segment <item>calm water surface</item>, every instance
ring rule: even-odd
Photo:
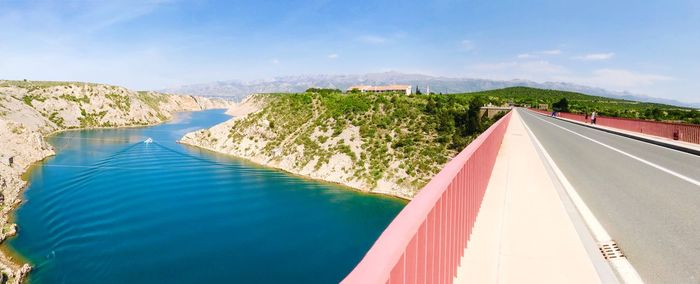
[[[9,246],[36,266],[29,279],[33,283],[331,283],[340,281],[363,256],[374,241],[405,204],[402,200],[355,192],[333,185],[306,180],[239,160],[175,143],[186,132],[211,126],[230,118],[219,110],[181,114],[177,120],[154,127],[125,129],[72,131],[52,136],[49,140],[57,149],[58,154],[30,172],[30,187],[25,192],[26,201],[16,213],[20,229],[18,237],[9,241]],[[148,137],[153,137],[153,144],[140,143]]]

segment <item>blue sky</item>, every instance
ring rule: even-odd
[[[262,79],[283,75],[322,74],[347,74],[392,71],[456,77],[570,82],[700,103],[700,1],[547,1],[303,1],[26,1],[0,0],[0,78],[15,79],[92,81],[121,85],[137,89],[155,89],[177,85],[233,79],[245,80]]]

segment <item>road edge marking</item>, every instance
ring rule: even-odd
[[[546,162],[550,167],[553,172],[581,217],[586,224],[589,231],[597,243],[612,241],[613,240],[591,211],[554,161],[524,120],[521,121],[544,157]],[[612,269],[614,270],[624,283],[644,283],[637,271],[636,271],[627,258],[623,258],[607,261]]]
[[[683,180],[692,184],[700,187],[700,182],[692,178],[686,176],[644,159],[636,156],[614,147],[589,137],[566,128],[545,120],[539,117],[533,116],[535,118],[549,124],[576,135],[595,143],[614,151],[652,167]]]
[[[670,142],[659,140],[663,138],[658,138],[648,135],[652,137],[646,137],[634,134],[634,132],[623,129],[606,126],[601,126],[593,123],[593,125],[570,119],[557,116],[556,119],[562,121],[591,129],[600,131],[612,134],[639,142],[658,147],[667,150],[696,157],[700,156],[700,150],[699,150],[681,145],[671,144]],[[542,113],[533,112],[534,114],[538,114],[545,117],[551,117]]]

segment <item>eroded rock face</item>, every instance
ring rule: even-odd
[[[136,92],[120,87],[95,84],[65,83],[65,85],[37,84],[39,86],[2,83],[0,80],[0,93],[3,97],[0,101],[0,111],[9,119],[20,123],[33,130],[38,130],[43,133],[73,128],[108,127],[155,124],[169,118],[174,111],[197,110],[216,108],[226,108],[234,103],[227,102],[221,99],[211,99],[200,97],[168,95],[154,92]]]
[[[232,107],[234,103],[221,99],[163,94],[154,92],[135,92],[121,87],[98,84],[61,82],[42,82],[4,81],[0,80],[0,193],[2,197],[0,204],[0,242],[17,232],[16,224],[8,222],[8,216],[21,202],[21,191],[27,183],[20,176],[34,163],[55,154],[54,148],[44,140],[44,135],[67,129],[145,125],[160,123],[171,118],[175,112]],[[0,271],[9,276],[8,283],[19,283],[32,268],[29,264],[20,265],[4,254],[0,254]]]

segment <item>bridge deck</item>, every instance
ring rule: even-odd
[[[613,240],[617,242],[629,261],[646,283],[697,283],[700,278],[700,217],[700,156],[693,155],[564,121],[524,111],[519,111],[522,119],[532,131],[595,217]]]
[[[557,187],[540,157],[523,123],[521,116],[515,111],[508,127],[469,243],[454,283],[598,283],[607,278],[598,276],[602,260],[590,236],[567,212],[573,212],[562,201],[565,196]]]

